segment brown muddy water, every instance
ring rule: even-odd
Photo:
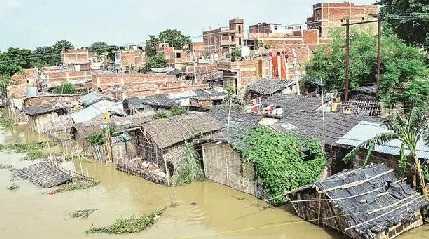
[[[303,221],[287,211],[283,208],[271,208],[265,203],[250,196],[210,182],[201,182],[182,187],[170,188],[153,184],[142,179],[119,172],[109,165],[96,162],[80,161],[70,162],[72,167],[81,168],[91,176],[101,181],[100,185],[90,189],[53,195],[46,194],[46,190],[40,189],[25,181],[18,181],[19,188],[16,192],[7,190],[11,176],[9,170],[0,170],[0,238],[13,239],[124,239],[130,238],[161,239],[191,239],[198,238],[211,239],[215,238],[236,239],[254,239],[258,238],[289,239],[338,239],[343,237],[333,232],[324,230],[314,225]],[[88,235],[84,232],[93,225],[109,225],[117,218],[149,213],[155,209],[168,207],[167,211],[155,225],[142,233],[116,236],[101,234],[92,234]],[[8,132],[0,131],[0,143],[17,143],[37,140],[38,136],[19,130],[14,132]],[[22,160],[23,155],[0,152],[0,164],[11,164],[18,168],[29,164]],[[399,239],[424,238],[429,238],[429,227],[423,227],[404,235]],[[81,209],[99,209],[87,219],[71,219],[69,213]]]

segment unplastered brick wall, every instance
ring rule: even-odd
[[[190,82],[179,80],[174,75],[158,74],[109,74],[98,74],[93,76],[93,89],[99,89],[105,93],[117,96],[114,92],[119,92],[122,98],[133,97],[140,97],[158,94],[162,94],[178,92],[197,89],[205,89],[209,86],[205,84],[193,84]]]
[[[43,107],[59,105],[68,106],[76,106],[79,102],[80,95],[48,95],[46,96],[40,96],[28,98],[24,99],[24,107],[29,107],[36,106]]]
[[[21,72],[19,72],[13,75],[11,79],[12,81],[11,83],[16,85],[30,83],[30,84],[35,82],[36,81],[38,76],[38,72],[36,68],[33,68],[29,69],[25,69]]]
[[[82,81],[80,82],[91,81],[92,79],[92,73],[89,71],[72,71],[62,70],[60,71],[52,71],[44,72],[42,77],[46,80],[48,87],[52,87],[57,86],[63,84],[67,82]]]
[[[67,65],[84,64],[88,64],[90,61],[90,55],[87,49],[78,49],[74,50],[62,51],[61,56],[63,64],[63,65]]]

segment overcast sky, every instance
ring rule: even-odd
[[[123,45],[129,43],[136,43],[143,42],[148,36],[168,28],[176,28],[191,36],[196,40],[201,38],[202,30],[222,26],[227,26],[228,19],[234,17],[244,17],[246,26],[260,22],[271,22],[287,24],[304,23],[307,17],[311,15],[312,4],[323,1],[305,0],[170,0],[19,0],[0,0],[0,50],[4,50],[10,47],[34,48],[38,46],[50,45],[57,40],[65,39],[70,41],[76,46],[84,46],[96,41],[105,41],[109,43]],[[375,0],[355,0],[354,3],[373,3]],[[328,2],[345,2],[333,0]]]

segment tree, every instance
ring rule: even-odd
[[[399,167],[402,175],[404,176],[407,171],[413,178],[412,182],[415,189],[417,186],[417,179],[420,188],[426,197],[427,196],[425,178],[423,174],[422,166],[416,152],[418,143],[422,140],[429,140],[429,119],[427,115],[427,107],[423,106],[418,107],[414,107],[408,114],[402,115],[398,114],[390,118],[386,123],[386,125],[389,131],[381,134],[369,140],[362,143],[352,150],[345,158],[346,160],[355,158],[355,156],[362,148],[369,149],[366,157],[365,164],[370,158],[372,152],[376,145],[382,145],[393,140],[400,140],[401,142],[399,162]]]
[[[419,104],[428,100],[429,94],[429,69],[425,60],[425,56],[420,49],[407,45],[400,40],[390,31],[387,30],[382,39],[382,62],[383,66],[379,92],[380,99],[389,107],[400,106],[410,109]],[[345,70],[344,35],[343,31],[335,31],[332,35],[332,42],[327,46],[322,46],[316,49],[312,58],[306,66],[306,76],[305,83],[307,87],[314,85],[322,80],[328,91],[336,90],[341,92],[344,88]],[[350,66],[350,89],[356,89],[357,87],[376,82],[376,38],[365,32],[359,31],[353,31],[351,35]]]
[[[153,56],[157,54],[156,50],[160,42],[161,43],[168,43],[170,47],[173,47],[178,50],[182,50],[185,46],[187,46],[192,43],[192,42],[189,36],[186,36],[182,34],[182,32],[175,29],[167,29],[167,30],[160,32],[158,36],[150,36],[150,39],[146,41],[146,55],[149,57]]]
[[[7,76],[11,76],[20,71],[23,69],[32,67],[31,54],[31,50],[16,48],[9,48],[6,52],[0,53],[0,75]]]
[[[407,42],[429,50],[429,29],[429,10],[427,1],[405,0],[381,0],[380,3],[382,4],[381,13],[385,20],[399,37]]]
[[[146,64],[144,68],[144,71],[147,72],[151,70],[151,68],[162,68],[167,66],[167,61],[165,58],[164,54],[159,53],[154,56],[151,56],[147,58]]]
[[[90,49],[90,51],[94,52],[99,56],[103,55],[104,53],[108,52],[110,46],[107,43],[103,42],[96,42],[92,44],[89,49]]]

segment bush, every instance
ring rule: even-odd
[[[202,170],[201,166],[198,161],[198,156],[194,149],[192,145],[188,143],[186,143],[186,153],[185,158],[181,161],[180,165],[182,165],[178,168],[177,176],[176,174],[173,178],[175,185],[179,185],[188,184],[192,183],[193,181],[202,179],[204,176],[203,170]]]
[[[75,86],[70,83],[65,83],[61,85],[55,88],[54,87],[53,93],[58,94],[75,94],[76,92]]]
[[[283,134],[275,132],[267,128],[261,127],[251,131],[245,139],[246,147],[243,152],[246,159],[254,163],[257,177],[261,179],[264,191],[270,202],[275,205],[279,205],[284,203],[284,192],[296,189],[305,185],[311,184],[318,180],[321,173],[326,163],[325,155],[319,142],[312,140],[304,139],[292,134]]]

